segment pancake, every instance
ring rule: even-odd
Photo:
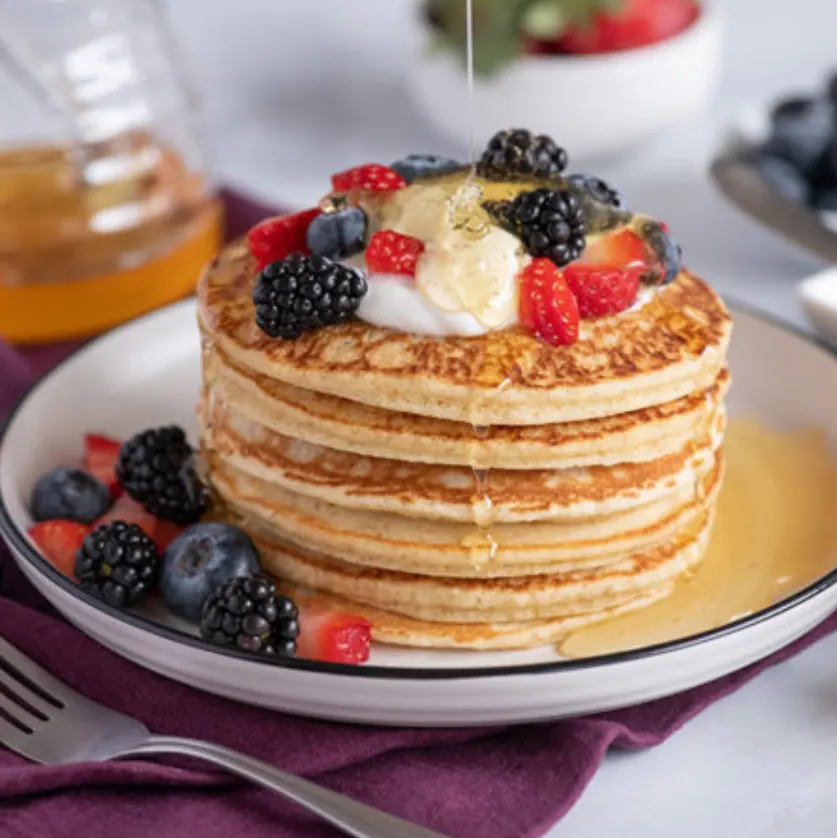
[[[713,514],[708,509],[700,519],[667,543],[651,551],[639,553],[606,568],[568,574],[492,579],[450,579],[359,567],[310,553],[259,532],[251,532],[265,571],[296,586],[335,594],[350,601],[407,617],[439,623],[503,623],[550,619],[594,613],[620,606],[644,594],[667,586],[696,565],[703,556],[710,536]]]
[[[368,620],[371,624],[372,639],[380,643],[399,646],[434,649],[486,651],[491,650],[524,649],[556,642],[571,632],[633,610],[646,607],[670,594],[671,586],[661,587],[607,609],[601,609],[595,612],[548,620],[513,623],[438,623],[410,618],[346,600],[330,594],[316,593],[281,582],[279,588],[305,608],[351,612]]]
[[[642,307],[616,316],[583,322],[578,342],[569,347],[553,347],[515,328],[471,338],[454,337],[434,338],[376,328],[357,320],[304,334],[296,341],[273,340],[257,328],[251,293],[259,272],[244,243],[228,247],[204,272],[199,285],[199,315],[204,333],[214,345],[240,367],[287,384],[383,408],[478,425],[534,425],[582,420],[623,413],[669,402],[712,387],[723,367],[732,324],[723,303],[706,283],[685,272]]]
[[[704,436],[730,386],[730,373],[724,368],[712,386],[671,402],[624,414],[568,423],[524,426],[490,426],[475,431],[472,425],[387,410],[299,388],[247,370],[234,362],[210,343],[204,357],[204,382],[210,399],[228,405],[263,426],[289,437],[342,451],[388,459],[446,465],[470,466],[479,469],[556,469],[648,461],[680,451],[688,440]]]
[[[232,512],[249,532],[279,539],[344,562],[371,568],[407,571],[416,574],[481,579],[572,572],[611,565],[642,549],[651,549],[671,541],[715,503],[722,482],[723,460],[720,451],[698,485],[685,486],[660,501],[617,515],[558,523],[500,524],[490,527],[493,551],[473,524],[427,521],[395,515],[345,509],[289,492],[217,463],[212,470],[212,482],[226,509]]]
[[[685,486],[694,486],[696,475],[705,470],[722,440],[725,417],[721,410],[710,435],[688,442],[681,451],[647,462],[561,470],[493,471],[476,476],[471,468],[408,463],[336,451],[280,435],[237,413],[233,407],[209,399],[201,412],[203,445],[213,458],[264,483],[344,507],[426,518],[471,522],[478,518],[504,523],[610,515],[655,501]]]

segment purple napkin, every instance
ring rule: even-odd
[[[23,579],[4,550],[0,555],[0,634],[52,672],[93,699],[143,720],[156,733],[202,738],[233,747],[455,838],[539,838],[576,802],[610,747],[639,750],[660,743],[711,703],[734,691],[765,669],[790,657],[837,628],[837,616],[802,640],[764,662],[710,684],[667,699],[589,718],[523,727],[464,730],[375,729],[308,720],[239,705],[163,679],[113,655],[59,619]],[[169,838],[230,838],[331,838],[339,833],[279,798],[197,765],[137,761],[100,765],[40,767],[0,749],[0,834],[32,838],[165,836]],[[0,344],[0,410],[5,410],[31,380],[68,350],[68,345],[16,352]],[[236,196],[227,196],[232,232],[239,232],[268,211]]]

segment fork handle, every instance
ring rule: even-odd
[[[439,833],[428,830],[324,788],[314,783],[282,771],[266,763],[230,749],[197,740],[152,736],[142,743],[121,754],[121,756],[135,756],[155,754],[182,755],[204,760],[293,801],[322,818],[348,835],[357,838],[446,838]]]

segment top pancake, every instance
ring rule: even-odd
[[[293,342],[270,338],[257,328],[251,293],[259,272],[245,245],[238,243],[226,249],[206,270],[199,285],[200,316],[204,334],[239,366],[288,384],[387,409],[480,425],[535,425],[603,417],[665,403],[711,386],[723,367],[732,325],[723,303],[707,284],[687,273],[657,293],[651,303],[618,316],[583,322],[579,341],[570,347],[553,347],[516,329],[492,332],[480,337],[426,337],[373,327],[358,321],[309,332]]]

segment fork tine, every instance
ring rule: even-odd
[[[33,731],[43,726],[45,722],[0,691],[0,719],[14,727],[13,723],[24,726]]]
[[[23,756],[36,762],[43,762],[43,760],[32,752],[33,736],[18,729],[9,721],[0,716],[0,742],[8,748]]]
[[[44,700],[41,695],[33,690],[14,673],[3,668],[2,656],[0,656],[0,695],[6,692],[10,700],[17,702],[26,709],[30,708],[35,711],[34,715],[41,715],[45,721],[61,710],[53,704]]]
[[[46,696],[58,708],[64,707],[75,699],[82,697],[68,686],[57,679],[26,656],[0,635],[0,665],[4,660],[26,678]],[[14,676],[16,681],[20,681],[19,677]]]

